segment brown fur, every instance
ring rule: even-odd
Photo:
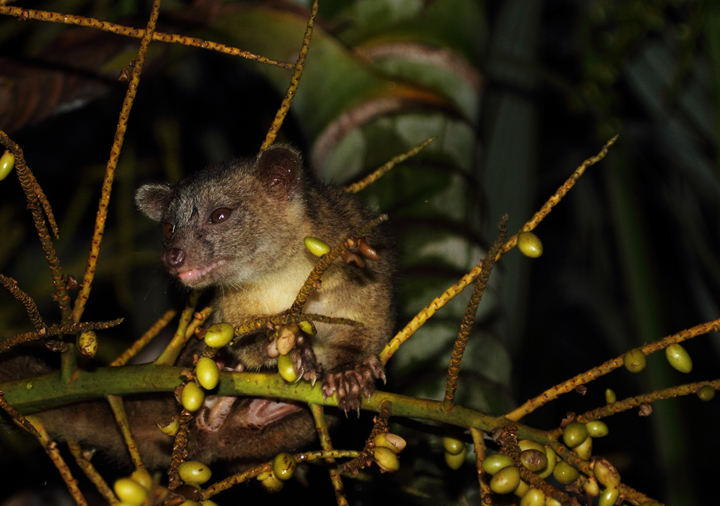
[[[255,159],[238,159],[212,166],[174,184],[144,185],[135,196],[140,211],[161,224],[165,251],[161,257],[169,272],[190,288],[216,287],[213,321],[227,321],[235,325],[253,317],[280,313],[288,309],[317,260],[303,245],[305,236],[313,236],[333,246],[372,218],[357,199],[339,189],[318,183],[303,166],[300,154],[287,146],[271,147]],[[337,392],[340,406],[347,411],[358,409],[362,395],[372,393],[375,378],[385,377],[377,356],[392,334],[393,318],[392,276],[395,268],[392,248],[382,230],[375,230],[366,237],[381,257],[378,261],[367,261],[364,269],[336,261],[323,276],[321,286],[309,299],[304,312],[360,320],[365,326],[361,328],[318,323],[316,336],[304,336],[305,345],[293,350],[296,369],[303,367],[322,381],[324,393],[329,396]],[[240,464],[266,460],[281,451],[297,451],[315,438],[314,424],[308,410],[288,406],[288,415],[262,424],[262,413],[250,399],[238,399],[218,430],[206,430],[198,420],[204,420],[210,411],[203,407],[192,424],[188,457],[208,463],[225,459]],[[123,459],[127,452],[105,402],[88,402],[53,410],[41,415],[51,433],[59,438],[69,437]],[[126,399],[129,420],[147,467],[168,466],[171,440],[155,427],[155,422],[168,422],[179,409],[172,396],[147,396]],[[240,365],[246,370],[274,370],[277,361],[267,355],[268,340],[264,332],[246,337],[223,352],[229,367]],[[192,352],[186,352],[180,361],[186,365]],[[38,364],[34,373],[45,371]]]

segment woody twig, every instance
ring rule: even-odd
[[[0,131],[0,142],[13,154],[15,167],[18,173],[18,178],[28,201],[38,202],[44,211],[54,236],[57,240],[59,237],[59,230],[50,204],[41,187],[25,162],[23,152],[18,145],[9,139],[4,132]]]
[[[389,218],[386,214],[382,214],[369,222],[356,231],[351,237],[342,241],[321,257],[301,288],[290,310],[290,314],[297,314],[301,313],[311,293],[315,290],[319,283],[322,275],[335,259],[345,251],[356,243],[355,238],[363,237],[373,228]]]
[[[184,409],[180,416],[179,423],[179,428],[174,440],[171,459],[171,464],[168,470],[169,483],[168,488],[172,490],[176,489],[181,483],[178,468],[180,464],[184,461],[188,439],[189,424],[193,417],[192,413]]]
[[[412,336],[439,309],[449,302],[478,277],[482,271],[483,262],[480,262],[457,282],[446,290],[443,294],[436,298],[426,307],[417,314],[386,346],[380,355],[381,362],[385,364],[404,342]],[[598,154],[584,161],[571,176],[527,223],[523,227],[521,231],[532,231],[546,217],[554,206],[558,204],[588,167],[600,161],[606,155],[609,148],[616,141],[617,135],[607,143]],[[517,245],[517,234],[507,240],[496,256],[496,261]]]
[[[129,348],[111,363],[110,366],[121,366],[126,364],[130,359],[136,355],[173,319],[178,312],[174,309],[169,310],[154,324]]]
[[[125,319],[122,318],[106,322],[89,322],[75,323],[60,325],[55,324],[46,328],[46,332],[42,335],[37,332],[29,332],[17,335],[7,339],[0,341],[0,353],[8,350],[17,345],[34,341],[62,334],[73,334],[83,332],[90,330],[101,330],[113,327],[118,325]]]
[[[71,453],[79,467],[80,467],[88,478],[95,486],[98,491],[110,505],[114,505],[120,502],[102,477],[97,471],[89,460],[86,459],[80,446],[77,442],[68,439],[67,443]]]
[[[135,439],[131,431],[123,403],[122,397],[113,395],[108,395],[106,398],[114,414],[116,423],[122,434],[134,466],[138,468],[144,467]]]
[[[310,314],[306,313],[300,314],[288,314],[284,314],[274,315],[266,317],[256,318],[235,327],[235,335],[240,336],[267,328],[269,325],[276,326],[296,324],[302,321],[320,322],[331,324],[346,325],[356,327],[363,327],[362,323],[350,319],[330,317],[322,315]]]
[[[557,455],[563,460],[580,471],[587,476],[595,476],[592,467],[594,463],[585,461],[579,457],[576,453],[572,451],[558,441],[551,441],[550,444]],[[619,497],[630,501],[633,505],[637,506],[656,503],[649,497],[621,482],[619,488]]]
[[[209,305],[202,309],[203,310],[198,311],[193,314],[193,319],[188,326],[186,330],[186,339],[189,339],[192,335],[196,335],[201,326],[207,321],[211,314],[213,309],[212,305]]]
[[[174,364],[188,339],[187,332],[188,327],[193,320],[195,311],[201,292],[198,290],[193,290],[188,299],[187,304],[181,315],[176,332],[171,341],[156,360],[153,362],[158,365],[170,365]]]
[[[37,433],[39,433],[39,439],[43,448],[51,459],[53,463],[58,469],[70,493],[78,506],[87,506],[87,503],[81,492],[75,479],[60,453],[55,442],[51,440],[46,430],[38,418],[30,415],[27,419],[35,428]]]
[[[201,500],[209,499],[209,498],[240,483],[242,483],[272,469],[272,463],[265,463],[235,474],[208,487],[201,492]]]
[[[136,38],[144,38],[145,30],[103,21],[93,18],[39,10],[2,5],[0,9],[0,14],[18,17],[23,20],[32,19],[88,27],[125,36]],[[237,56],[262,63],[289,69],[294,68],[295,64],[278,61],[237,48],[197,38],[154,31],[151,36],[153,41],[157,41],[169,43],[175,43],[216,51],[233,56]]]
[[[20,184],[26,196],[35,227],[51,273],[56,292],[58,305],[61,313],[63,323],[70,323],[70,299],[66,287],[65,279],[45,219],[46,216],[56,237],[58,236],[58,230],[50,205],[39,184],[30,170],[25,161],[22,149],[4,133],[0,130],[0,143],[14,154],[15,166]]]
[[[470,430],[474,445],[474,452],[476,456],[476,464],[482,504],[489,506],[492,506],[492,492],[487,482],[483,478],[484,472],[482,465],[486,455],[486,446],[484,440],[484,433],[477,428],[471,427]]]
[[[0,390],[0,409],[2,409],[19,424],[25,429],[32,434],[39,438],[42,436],[33,425],[4,399],[4,391]]]
[[[235,485],[246,481],[272,469],[272,463],[265,463],[229,477],[208,487],[201,492],[201,500],[207,499]],[[342,458],[355,458],[359,456],[361,452],[346,450],[333,450],[329,451],[322,450],[295,454],[293,457],[297,463],[314,461],[314,460],[331,458],[335,459]]]
[[[551,211],[567,194],[572,188],[588,167],[597,163],[605,157],[610,147],[616,142],[618,135],[615,135],[606,143],[598,154],[585,160],[573,173],[566,181],[548,200],[534,216],[522,227],[521,232],[529,232],[535,229]],[[517,233],[504,244],[502,249],[498,254],[498,259],[517,245]]]
[[[321,448],[326,451],[331,451],[333,450],[323,406],[311,403],[309,406],[314,419],[317,433],[321,444]],[[347,506],[347,502],[341,477],[334,458],[330,457],[325,459],[326,464],[330,467],[328,470],[338,506]]]
[[[394,167],[400,163],[415,155],[434,141],[438,137],[431,137],[429,138],[405,153],[404,153],[393,158],[377,169],[372,173],[361,180],[357,182],[344,187],[343,190],[349,193],[356,193],[364,189],[382,177]]]
[[[516,421],[563,394],[574,391],[577,386],[585,384],[606,374],[624,365],[624,356],[622,355],[602,364],[592,369],[567,380],[547,390],[538,396],[529,400],[522,405],[506,415],[509,420]],[[720,318],[679,332],[675,334],[638,348],[646,355],[663,349],[669,346],[707,333],[711,331],[720,331]]]
[[[375,419],[375,424],[367,440],[364,448],[360,456],[346,463],[342,466],[340,471],[344,474],[349,474],[355,477],[360,470],[370,466],[373,461],[375,442],[375,437],[380,434],[388,432],[388,422],[391,415],[393,405],[390,400],[384,399],[381,404],[378,415]]]
[[[311,14],[308,20],[306,30],[301,48],[296,62],[294,66],[294,71],[287,91],[277,112],[273,122],[260,149],[261,152],[271,145],[274,141],[278,132],[282,125],[298,88],[313,31],[316,17],[319,6],[319,0],[315,0],[311,8]]]
[[[68,386],[76,379],[78,370],[77,355],[75,352],[75,345],[72,343],[63,342],[63,347],[59,350],[61,353],[60,381],[63,386]]]
[[[415,316],[401,331],[397,333],[385,347],[379,357],[384,366],[390,358],[406,340],[410,338],[426,321],[434,315],[436,311],[445,305],[457,295],[466,287],[475,280],[482,270],[484,262],[480,261],[469,273],[465,275],[456,283],[449,288],[441,295],[437,297],[426,307],[419,312]]]
[[[504,215],[499,224],[500,233],[484,259],[482,270],[476,282],[475,288],[468,303],[464,317],[461,323],[460,331],[454,344],[447,376],[446,392],[443,404],[443,410],[449,412],[454,406],[454,398],[457,387],[460,366],[466,345],[472,329],[476,314],[495,262],[495,258],[507,235],[507,229],[506,224],[509,216]]]
[[[603,418],[625,411],[629,410],[644,404],[648,404],[665,399],[694,394],[698,392],[703,386],[709,386],[716,390],[720,390],[720,379],[698,382],[671,387],[650,393],[624,399],[587,412],[577,417],[576,421],[586,423]]]
[[[0,282],[11,294],[16,299],[24,305],[28,316],[36,331],[39,336],[45,336],[47,329],[39,313],[37,306],[34,301],[29,295],[19,288],[17,281],[12,278],[0,274]]]
[[[514,425],[510,425],[504,428],[498,439],[498,442],[501,448],[501,452],[511,457],[515,467],[519,470],[521,477],[533,487],[543,492],[546,497],[551,497],[564,505],[569,505],[571,500],[567,494],[554,488],[537,475],[525,467],[520,460],[520,449],[518,445],[518,428]]]
[[[135,63],[120,113],[113,144],[107,164],[100,197],[91,246],[81,289],[75,301],[72,317],[76,323],[80,320],[90,293],[97,266],[101,242],[104,234],[109,204],[116,168],[124,140],[127,124],[137,91],[149,44],[154,32],[159,14],[160,0],[154,0],[150,17],[135,59]]]
[[[22,150],[2,132],[0,132],[0,142],[13,153],[15,160],[15,166],[21,186],[26,195],[28,202],[28,208],[31,212],[33,219],[52,277],[56,290],[56,296],[61,314],[62,323],[66,324],[71,322],[70,301],[66,285],[65,278],[43,215],[44,212],[57,239],[58,230],[51,207],[39,184],[25,162]],[[76,358],[73,345],[69,344],[62,350],[61,361],[61,384],[68,385],[77,369]]]

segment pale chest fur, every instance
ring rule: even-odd
[[[216,288],[216,310],[219,314],[215,317],[236,325],[252,317],[277,314],[290,308],[313,265],[308,262],[296,262],[291,268],[284,268],[267,275],[252,283],[246,283],[238,287],[220,286]]]
[[[237,325],[250,318],[277,314],[286,311],[291,307],[299,292],[315,265],[315,259],[309,255],[303,255],[298,260],[253,283],[248,283],[238,287],[218,287],[215,304],[217,313],[216,319]],[[332,266],[323,274],[321,286],[310,296],[303,312],[338,317],[352,318],[356,315],[352,308],[338,307],[338,295],[344,290],[348,280],[339,266]]]
[[[216,312],[215,321],[226,321],[236,326],[252,318],[282,313],[291,307],[317,260],[308,254],[302,254],[292,265],[284,264],[282,269],[265,277],[261,281],[233,288],[217,287]],[[367,292],[372,287],[364,282],[360,282],[352,269],[336,261],[323,275],[320,288],[311,293],[302,313],[350,319],[365,322],[367,315],[366,304],[371,298]],[[320,362],[327,367],[336,357],[335,347],[339,344],[338,338],[352,328],[345,325],[333,325],[316,322],[318,333],[313,338],[313,349]],[[250,370],[274,366],[275,360],[268,357],[266,349],[268,344],[262,331],[254,338],[249,336],[242,340],[243,344],[234,348],[237,358]]]

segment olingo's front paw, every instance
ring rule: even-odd
[[[294,347],[290,352],[289,355],[294,365],[294,370],[298,377],[310,382],[314,385],[317,380],[322,376],[322,367],[318,361],[316,356],[307,338],[300,334]]]
[[[330,397],[337,392],[338,407],[346,412],[355,411],[359,412],[362,396],[370,397],[375,390],[375,379],[386,380],[384,369],[377,356],[370,356],[361,362],[340,367],[328,373],[324,379],[322,388],[324,398]]]

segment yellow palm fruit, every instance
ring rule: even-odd
[[[198,410],[203,404],[205,395],[203,390],[193,382],[189,382],[184,387],[181,394],[181,401],[184,408],[188,411],[193,412]]]
[[[230,343],[234,336],[234,327],[229,323],[224,322],[212,325],[206,332],[204,338],[206,345],[212,348],[220,348]]]
[[[578,422],[572,422],[566,426],[563,432],[563,440],[568,447],[574,448],[582,444],[589,436],[587,427],[583,424]]]
[[[195,461],[186,461],[179,464],[178,471],[180,477],[185,483],[189,483],[201,485],[209,480],[212,475],[211,470],[203,463]]]
[[[635,348],[628,351],[624,356],[624,364],[627,370],[631,372],[636,373],[641,371],[645,368],[646,364],[646,357],[644,353],[639,349]]]
[[[292,455],[285,453],[280,453],[274,458],[272,466],[273,472],[277,478],[283,481],[289,480],[294,474],[296,467],[296,462]]]
[[[207,357],[201,357],[197,362],[195,374],[200,385],[207,390],[211,390],[215,388],[219,381],[219,369],[215,360]]]
[[[129,478],[119,478],[114,484],[113,488],[119,500],[130,505],[137,506],[141,505],[146,499],[148,494],[148,490],[135,481]]]
[[[320,257],[326,254],[330,251],[330,247],[324,242],[319,239],[308,236],[304,238],[304,243],[307,249],[315,256]]]
[[[282,355],[277,358],[278,366],[278,371],[281,377],[286,381],[290,383],[296,382],[298,378],[295,372],[294,367],[292,360],[289,355]]]
[[[671,366],[680,372],[684,373],[688,373],[692,370],[693,364],[691,358],[685,349],[681,345],[676,343],[669,346],[665,349],[667,359]]]
[[[6,149],[4,153],[0,158],[0,181],[6,178],[12,170],[14,166],[15,159],[13,153]]]
[[[500,494],[508,494],[514,492],[520,484],[520,474],[518,468],[511,466],[500,470],[493,477],[490,482],[490,487],[493,492]]]

